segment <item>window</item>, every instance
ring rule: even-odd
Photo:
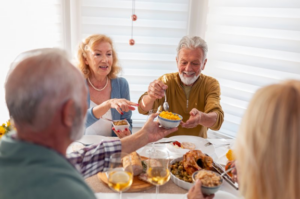
[[[300,79],[300,2],[292,0],[285,1],[281,0],[270,1],[248,0],[210,0],[208,5],[207,28],[205,36],[209,49],[207,66],[204,72],[209,75],[217,78],[220,83],[222,92],[221,101],[225,114],[225,120],[219,133],[235,138],[242,117],[252,96],[258,88],[273,83],[279,82],[286,79]]]
[[[1,60],[0,72],[3,76],[0,80],[0,107],[1,111],[0,118],[0,122],[4,122],[8,120],[9,117],[5,102],[4,88],[5,76],[7,73],[10,65],[17,55],[24,51],[30,50],[35,48],[56,47],[65,48],[63,37],[63,2],[59,0],[28,0],[24,1],[20,0],[16,1],[4,1],[0,3],[1,32],[0,34],[1,44],[0,48]]]

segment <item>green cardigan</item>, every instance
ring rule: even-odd
[[[25,142],[11,138],[9,134],[2,137],[0,144],[0,198],[7,199],[94,199],[96,198],[92,190],[88,186],[79,172],[68,162],[66,158],[55,151],[42,146],[31,143]]]
[[[210,129],[214,130],[218,130],[220,129],[224,119],[224,113],[220,104],[220,88],[219,84],[217,80],[211,77],[201,74],[199,79],[193,85],[190,92],[189,99],[187,99],[186,95],[183,89],[182,84],[178,72],[175,73],[165,74],[158,79],[168,86],[166,93],[169,105],[170,106],[169,111],[176,113],[182,116],[184,123],[190,117],[189,112],[194,108],[205,113],[216,112],[218,116],[216,122]],[[179,126],[179,130],[171,134],[168,137],[179,135],[192,135],[207,138],[207,129],[209,128],[199,125],[194,128],[189,129]],[[154,104],[152,109],[156,111],[159,106],[161,106],[161,108],[164,101],[164,98],[160,99],[157,99]],[[139,107],[138,109],[140,114],[149,114],[145,111]],[[139,102],[140,103],[143,96],[147,94],[147,92],[140,97]]]

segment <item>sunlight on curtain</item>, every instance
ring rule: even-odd
[[[9,0],[0,2],[0,25],[1,23],[0,39],[1,43],[0,48],[1,59],[0,68],[0,74],[3,76],[0,79],[0,123],[5,122],[9,117],[5,102],[4,91],[4,84],[7,72],[11,63],[16,57],[20,53],[24,51],[36,48],[55,47],[63,47],[62,34],[62,1],[58,0]]]

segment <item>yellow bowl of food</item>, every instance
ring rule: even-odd
[[[201,187],[202,193],[206,194],[207,195],[215,194],[219,189],[220,187],[223,182],[221,175],[216,172],[202,169],[193,173],[192,176],[193,181],[196,182],[197,179],[201,180]]]
[[[167,129],[178,127],[181,121],[182,121],[182,117],[181,115],[166,111],[163,111],[159,114],[158,119],[158,120],[162,127],[163,127]]]

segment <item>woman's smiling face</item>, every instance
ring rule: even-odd
[[[93,49],[90,50],[87,54],[87,56],[85,62],[90,67],[91,73],[97,77],[102,76],[106,76],[110,73],[113,61],[112,47],[110,43],[106,42],[101,42],[99,43],[94,45]]]

